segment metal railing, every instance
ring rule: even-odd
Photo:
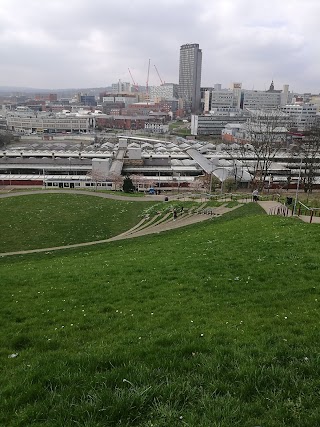
[[[310,221],[308,222],[312,223],[313,217],[316,216],[320,216],[320,208],[309,207],[302,203],[303,202],[298,201],[298,206],[299,204],[297,216],[303,215],[310,216]]]
[[[286,217],[290,215],[290,212],[292,216],[293,215],[293,211],[286,206],[284,205],[280,205],[269,209],[269,215],[277,215]]]

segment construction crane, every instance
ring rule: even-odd
[[[149,82],[150,66],[150,60],[149,58],[148,65],[147,77],[146,86],[146,95],[145,100],[146,98],[147,105],[149,105],[149,99],[150,101],[149,92]]]
[[[154,66],[158,76],[161,83],[162,86],[165,82],[162,80],[158,70],[155,64]]]
[[[148,88],[149,81],[150,65],[150,60],[149,58],[148,67],[147,77],[146,86],[146,92],[147,96],[149,92],[149,86]]]
[[[133,83],[133,85],[136,91],[138,92],[138,85],[135,81],[130,70],[130,68],[128,68],[129,73]]]

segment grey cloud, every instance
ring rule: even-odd
[[[302,3],[295,0],[271,0],[267,3],[262,4],[256,0],[203,0],[199,2],[192,0],[159,0],[155,2],[144,0],[68,0],[40,1],[2,0],[0,4],[0,73],[3,85],[42,86],[54,88],[76,86],[86,87],[107,85],[120,79],[130,81],[128,66],[132,71],[136,81],[145,85],[149,57],[151,59],[150,84],[158,84],[159,80],[152,65],[156,64],[164,81],[178,82],[179,49],[181,44],[198,42],[203,51],[203,72],[202,83],[208,86],[220,81],[226,87],[230,81],[242,81],[245,87],[262,88],[273,77],[279,79],[278,84],[288,83],[297,90],[319,92],[320,57],[316,49],[319,39],[317,18],[320,12],[320,4],[315,0],[306,0]]]

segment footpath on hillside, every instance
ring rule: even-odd
[[[206,201],[198,206],[188,210],[179,213],[175,219],[172,211],[163,216],[159,215],[156,215],[150,218],[146,216],[136,225],[132,228],[116,236],[106,239],[81,243],[52,247],[26,250],[0,253],[0,257],[15,255],[22,255],[36,253],[43,253],[67,249],[77,248],[95,245],[126,239],[152,234],[157,234],[166,231],[186,226],[214,218],[214,217],[218,217],[243,205],[239,204],[229,209],[226,204],[214,208],[210,207],[206,207]],[[136,198],[128,198],[133,202]]]
[[[179,214],[177,218],[173,218],[173,213],[171,212],[163,216],[155,216],[151,218],[145,217],[131,229],[124,232],[119,235],[106,239],[81,243],[53,247],[0,253],[0,257],[46,252],[90,246],[152,234],[157,234],[166,231],[189,225],[217,217],[238,208],[252,200],[248,199],[238,200],[239,204],[229,209],[225,204],[215,208],[206,207],[206,201],[197,207]],[[165,201],[165,195],[157,195],[138,197],[134,197],[87,191],[67,190],[38,190],[36,191],[20,191],[0,194],[0,198],[37,194],[57,194],[55,193],[86,195],[116,200],[135,201]],[[258,201],[258,203],[268,215],[276,215],[291,216],[291,211],[279,201]],[[295,215],[296,218],[309,223],[311,217],[303,215],[299,216]],[[181,195],[170,195],[170,201],[181,200]],[[320,223],[320,217],[313,217],[313,223]],[[184,200],[188,200],[187,195]]]

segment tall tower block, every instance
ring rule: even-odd
[[[179,98],[184,101],[185,110],[189,113],[193,113],[197,114],[200,110],[201,94],[200,88],[201,84],[202,51],[199,47],[199,44],[185,44],[180,47],[179,79]]]

